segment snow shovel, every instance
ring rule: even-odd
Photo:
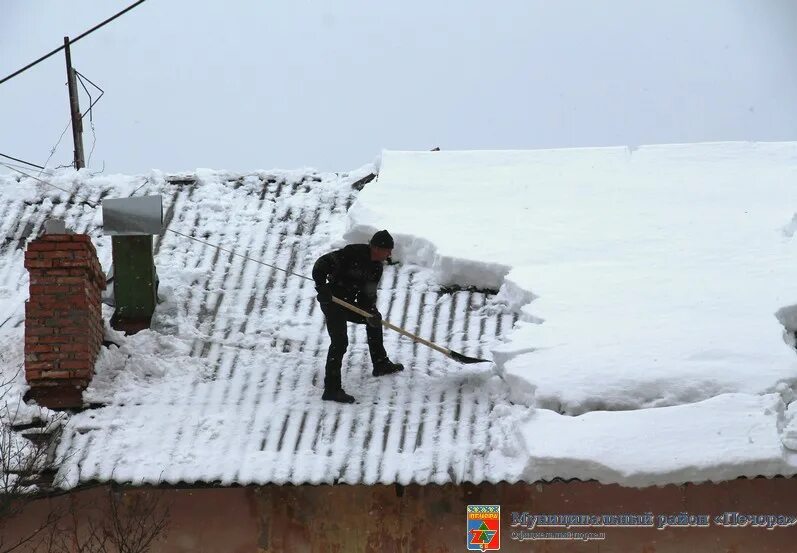
[[[435,350],[460,363],[467,364],[490,362],[489,360],[466,356],[458,352],[443,347],[413,334],[406,330],[391,323],[382,318],[381,324],[385,327],[395,331],[411,339],[416,342]],[[333,296],[331,301],[367,318],[372,314],[345,301]]]

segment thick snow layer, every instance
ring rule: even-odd
[[[101,175],[84,182],[87,172],[66,171],[46,178],[61,191],[29,179],[20,180],[12,175],[0,175],[0,203],[3,207],[4,216],[0,222],[0,290],[0,439],[6,447],[0,447],[0,455],[11,451],[10,464],[21,466],[26,470],[43,468],[41,452],[22,434],[35,433],[56,434],[58,429],[67,421],[68,416],[22,400],[28,389],[24,374],[24,306],[28,296],[29,276],[24,267],[24,243],[35,236],[35,226],[32,220],[35,213],[49,213],[52,217],[64,219],[68,228],[82,230],[90,223],[94,224],[101,220],[100,213],[87,203],[74,203],[66,207],[71,191],[82,185],[82,198],[96,204],[102,194],[113,188],[120,195],[129,195],[142,184],[143,178],[114,175]],[[9,475],[0,474],[2,482],[0,493],[17,491],[9,481]],[[110,250],[103,244],[95,242],[100,259],[110,259]],[[21,491],[36,491],[34,486]],[[153,173],[149,178],[156,178],[158,174]],[[19,428],[29,427],[24,433]]]
[[[366,185],[346,219],[353,183],[368,175],[372,166],[341,176],[302,171],[242,175],[200,170],[197,186],[185,187],[154,173],[145,178],[64,173],[54,183],[97,201],[101,195],[164,194],[170,227],[306,275],[316,256],[341,243],[366,239],[380,227],[396,235],[398,266],[386,268],[379,304],[388,319],[465,355],[483,356],[491,336],[509,331],[513,310],[522,315],[512,332],[491,346],[501,379],[483,365],[463,367],[394,333],[386,333],[386,349],[408,369],[390,379],[371,378],[361,329],[352,329],[343,383],[360,401],[350,407],[318,401],[326,337],[310,283],[167,232],[159,241],[158,266],[161,298],[150,330],[124,337],[106,328],[106,336],[119,344],[103,350],[84,400],[105,405],[70,417],[58,450],[64,487],[96,479],[126,482],[319,483],[412,483],[583,478],[636,486],[797,472],[797,405],[794,401],[794,339],[784,330],[797,328],[789,255],[793,248],[795,145],[751,145],[729,144],[640,148],[533,152],[384,153],[379,179]],[[45,213],[64,214],[70,227],[93,234],[103,268],[110,266],[110,240],[100,235],[98,211],[31,183],[1,178],[0,200],[11,215],[0,223],[10,242],[0,250],[0,371],[16,404],[24,391],[22,326],[28,281],[22,263],[22,249]],[[480,292],[435,293],[439,283],[501,288],[488,304]],[[36,415],[37,407],[23,404],[14,424]]]
[[[718,481],[739,477],[772,476],[796,470],[786,465],[777,424],[783,409],[781,398],[776,394],[760,396],[745,394],[726,394],[699,403],[634,411],[594,412],[575,417],[564,416],[548,410],[536,410],[523,427],[522,433],[529,458],[523,477],[529,480],[560,478],[594,479],[604,482],[620,482],[633,486],[643,486],[682,482]]]
[[[515,400],[538,408],[531,420],[521,426],[531,456],[525,473],[631,482],[680,481],[694,466],[696,478],[725,478],[752,473],[770,474],[789,457],[779,442],[771,393],[790,403],[797,378],[793,336],[797,298],[794,233],[797,228],[797,143],[714,143],[705,144],[537,151],[383,152],[379,179],[367,186],[349,213],[348,240],[360,240],[385,227],[398,239],[394,258],[431,268],[438,283],[501,288],[493,304],[521,311],[521,319],[494,351],[494,360],[514,390]],[[685,405],[671,412],[684,420],[712,419],[724,408],[729,421],[755,419],[760,431],[750,443],[747,433],[726,433],[719,439],[711,425],[663,425],[667,432],[645,452],[655,422],[669,420],[668,410],[646,408]],[[589,435],[617,438],[598,448]],[[599,410],[634,410],[569,417]],[[645,465],[648,456],[658,456],[662,461]]]
[[[478,366],[467,369],[436,352],[418,346],[393,331],[385,333],[385,346],[392,360],[406,364],[406,371],[389,377],[373,378],[363,326],[349,327],[350,346],[343,365],[343,386],[358,399],[352,406],[321,401],[324,361],[328,340],[311,281],[277,271],[272,266],[288,268],[299,275],[309,275],[316,257],[343,243],[347,209],[374,165],[344,174],[325,174],[309,170],[260,172],[246,175],[208,170],[172,177],[97,177],[69,171],[54,182],[78,196],[163,194],[168,230],[156,243],[160,298],[149,329],[126,337],[105,326],[105,337],[116,345],[101,349],[93,378],[82,398],[93,407],[68,417],[57,450],[58,486],[69,487],[92,481],[139,483],[305,484],[310,483],[389,484],[514,481],[521,475],[526,459],[511,418],[493,416],[494,408],[508,403],[508,387],[495,373]],[[38,234],[40,223],[52,212],[65,214],[69,227],[91,234],[104,269],[110,269],[110,238],[102,234],[95,211],[26,180],[0,181],[0,208],[12,215],[0,223],[12,239],[0,245],[0,286],[5,290],[8,324],[0,326],[0,373],[12,375],[23,367],[23,319],[28,280],[21,260],[26,242]],[[386,266],[378,297],[383,314],[424,337],[443,337],[444,343],[467,355],[482,356],[500,328],[511,327],[512,313],[479,311],[488,299],[482,292],[462,291],[443,294],[430,290],[427,275],[419,267]],[[239,254],[235,255],[183,237],[190,234]],[[26,384],[18,373],[12,392],[19,400]],[[2,195],[5,189],[17,194],[29,189],[27,202]],[[109,320],[113,309],[104,306],[104,319]]]

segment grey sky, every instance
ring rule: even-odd
[[[475,149],[592,146],[731,140],[797,140],[797,2],[792,0],[546,1],[521,0],[467,1],[265,1],[151,0],[72,47],[74,67],[107,91],[95,111],[97,142],[90,168],[99,170],[104,160],[106,173],[140,173],[155,168],[171,171],[207,167],[237,170],[314,167],[324,170],[349,170],[374,159],[381,149]],[[0,86],[0,152],[42,164],[69,119],[63,55],[59,55]],[[133,0],[0,0],[0,76],[11,72],[129,4]],[[49,166],[69,163],[73,153],[68,131]],[[87,155],[93,140],[87,124],[85,139]]]

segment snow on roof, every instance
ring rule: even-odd
[[[521,312],[520,321],[505,340],[491,348],[499,370],[510,385],[515,406],[498,405],[492,415],[519,433],[516,458],[523,459],[520,479],[530,481],[560,477],[644,485],[797,473],[797,403],[793,403],[797,372],[793,333],[797,328],[797,249],[793,237],[797,224],[797,143],[715,143],[707,144],[528,151],[383,152],[379,177],[360,194],[349,214],[348,239],[359,240],[378,228],[389,228],[397,240],[397,258],[426,267],[437,282],[501,288],[494,303]]]
[[[266,484],[271,483],[412,483],[517,480],[512,431],[508,434],[493,413],[497,405],[507,402],[507,388],[489,367],[462,367],[393,333],[386,333],[386,347],[392,358],[408,366],[403,374],[378,379],[371,377],[363,327],[350,329],[350,353],[344,365],[343,384],[359,403],[345,406],[320,401],[327,337],[311,283],[168,232],[156,240],[160,302],[151,329],[126,337],[106,327],[106,334],[120,345],[102,350],[90,388],[83,395],[95,407],[69,417],[58,450],[61,485],[74,486],[87,482]],[[202,170],[192,174],[166,176],[156,172],[145,177],[99,176],[68,172],[48,180],[73,194],[62,193],[28,179],[0,176],[0,210],[11,215],[0,221],[5,239],[0,246],[0,309],[10,318],[0,329],[0,372],[11,375],[22,369],[24,308],[29,278],[22,265],[26,241],[36,236],[49,215],[65,217],[68,228],[91,234],[105,271],[111,266],[110,238],[101,234],[101,213],[82,200],[135,195],[163,194],[166,226],[264,262],[308,275],[317,256],[341,244],[348,209],[372,166],[349,174],[321,174],[313,171],[261,172],[244,175]],[[389,320],[468,355],[481,356],[498,335],[512,327],[516,314],[486,308],[488,294],[474,290],[443,291],[431,283],[421,268],[404,264],[387,267],[381,284],[380,307]],[[13,386],[16,399],[25,389],[20,375]],[[104,306],[106,322],[113,309]]]
[[[305,275],[318,255],[349,241],[365,240],[375,229],[388,228],[397,239],[396,266],[387,267],[380,291],[381,309],[390,321],[469,356],[493,356],[497,367],[463,366],[388,332],[386,350],[408,370],[391,378],[371,378],[363,329],[352,327],[343,382],[360,402],[347,406],[319,402],[327,338],[310,283],[168,232],[155,240],[161,299],[151,329],[128,337],[106,330],[119,345],[103,350],[85,399],[97,406],[68,418],[58,452],[64,486],[92,481],[243,484],[511,482],[577,478],[639,486],[797,473],[797,402],[792,403],[796,371],[791,330],[797,329],[793,266],[797,144],[708,144],[703,145],[512,152],[384,152],[378,179],[358,191],[373,167],[341,175],[296,170],[237,174],[204,170],[185,175],[101,176],[67,172],[48,180],[74,193],[61,193],[27,179],[0,177],[0,209],[9,215],[0,222],[0,373],[13,376],[23,365],[23,320],[28,281],[22,262],[24,248],[48,215],[64,216],[70,229],[91,234],[105,270],[110,264],[110,239],[101,234],[101,213],[82,200],[163,193],[167,227]],[[20,397],[25,384],[17,375],[10,397]],[[478,289],[444,290],[449,283]],[[501,287],[498,296],[477,291]]]

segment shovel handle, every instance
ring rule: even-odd
[[[384,319],[382,319],[381,324],[385,327],[395,331],[411,339],[416,342],[431,348],[447,356],[451,357],[451,352],[450,350],[418,336],[406,330],[391,323]],[[364,317],[369,317],[373,314],[358,307],[338,298],[333,296],[332,301],[337,304],[342,306]]]

